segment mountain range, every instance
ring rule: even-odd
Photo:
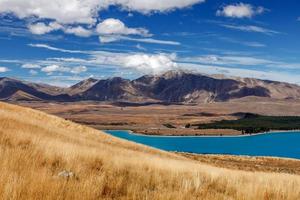
[[[160,75],[146,75],[134,80],[130,80],[118,77],[101,80],[90,78],[82,81],[70,87],[65,88],[36,83],[33,83],[5,77],[0,78],[0,99],[6,101],[54,101],[61,102],[84,101],[135,102],[154,102],[177,103],[192,103],[215,102],[222,102],[249,96],[264,97],[278,99],[300,99],[300,86],[295,84],[250,78],[244,78],[232,77],[228,78],[180,71],[169,71]]]

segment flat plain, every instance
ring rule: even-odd
[[[33,108],[82,124],[101,130],[115,129],[116,130],[132,130],[138,133],[156,135],[237,135],[242,133],[240,131],[232,130],[200,130],[195,127],[185,128],[186,124],[196,124],[207,123],[224,119],[229,120],[239,119],[239,113],[252,113],[271,116],[300,116],[300,100],[277,100],[266,98],[249,97],[228,102],[195,104],[177,104],[165,105],[155,104],[149,105],[137,104],[129,105],[125,104],[98,102],[73,102],[69,103],[27,102],[18,102],[19,105]],[[168,127],[170,124],[172,128]]]

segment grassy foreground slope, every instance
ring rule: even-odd
[[[165,199],[300,199],[300,177],[296,175],[256,172],[237,171],[213,167],[183,157],[114,138],[99,131],[30,109],[1,103],[0,105],[0,199]],[[69,179],[58,177],[58,173],[64,170],[75,172],[75,177]]]

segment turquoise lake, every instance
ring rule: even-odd
[[[246,155],[253,156],[264,156],[283,157],[300,159],[300,132],[282,132],[263,134],[248,136],[240,136],[228,137],[224,136],[216,137],[187,136],[148,136],[132,134],[128,131],[120,130],[115,130],[111,131],[109,130],[105,132],[114,136],[153,147],[168,151],[187,152],[191,153],[212,154]]]

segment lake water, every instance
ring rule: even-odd
[[[106,131],[107,133],[117,137],[150,146],[167,151],[172,151],[207,154],[223,154],[238,155],[261,156],[266,156],[283,157],[300,159],[300,132],[284,132],[272,133],[248,136],[238,136],[226,137],[227,136],[218,137],[185,136],[149,136],[132,134],[128,131],[121,130],[117,131],[113,130],[114,131]]]

